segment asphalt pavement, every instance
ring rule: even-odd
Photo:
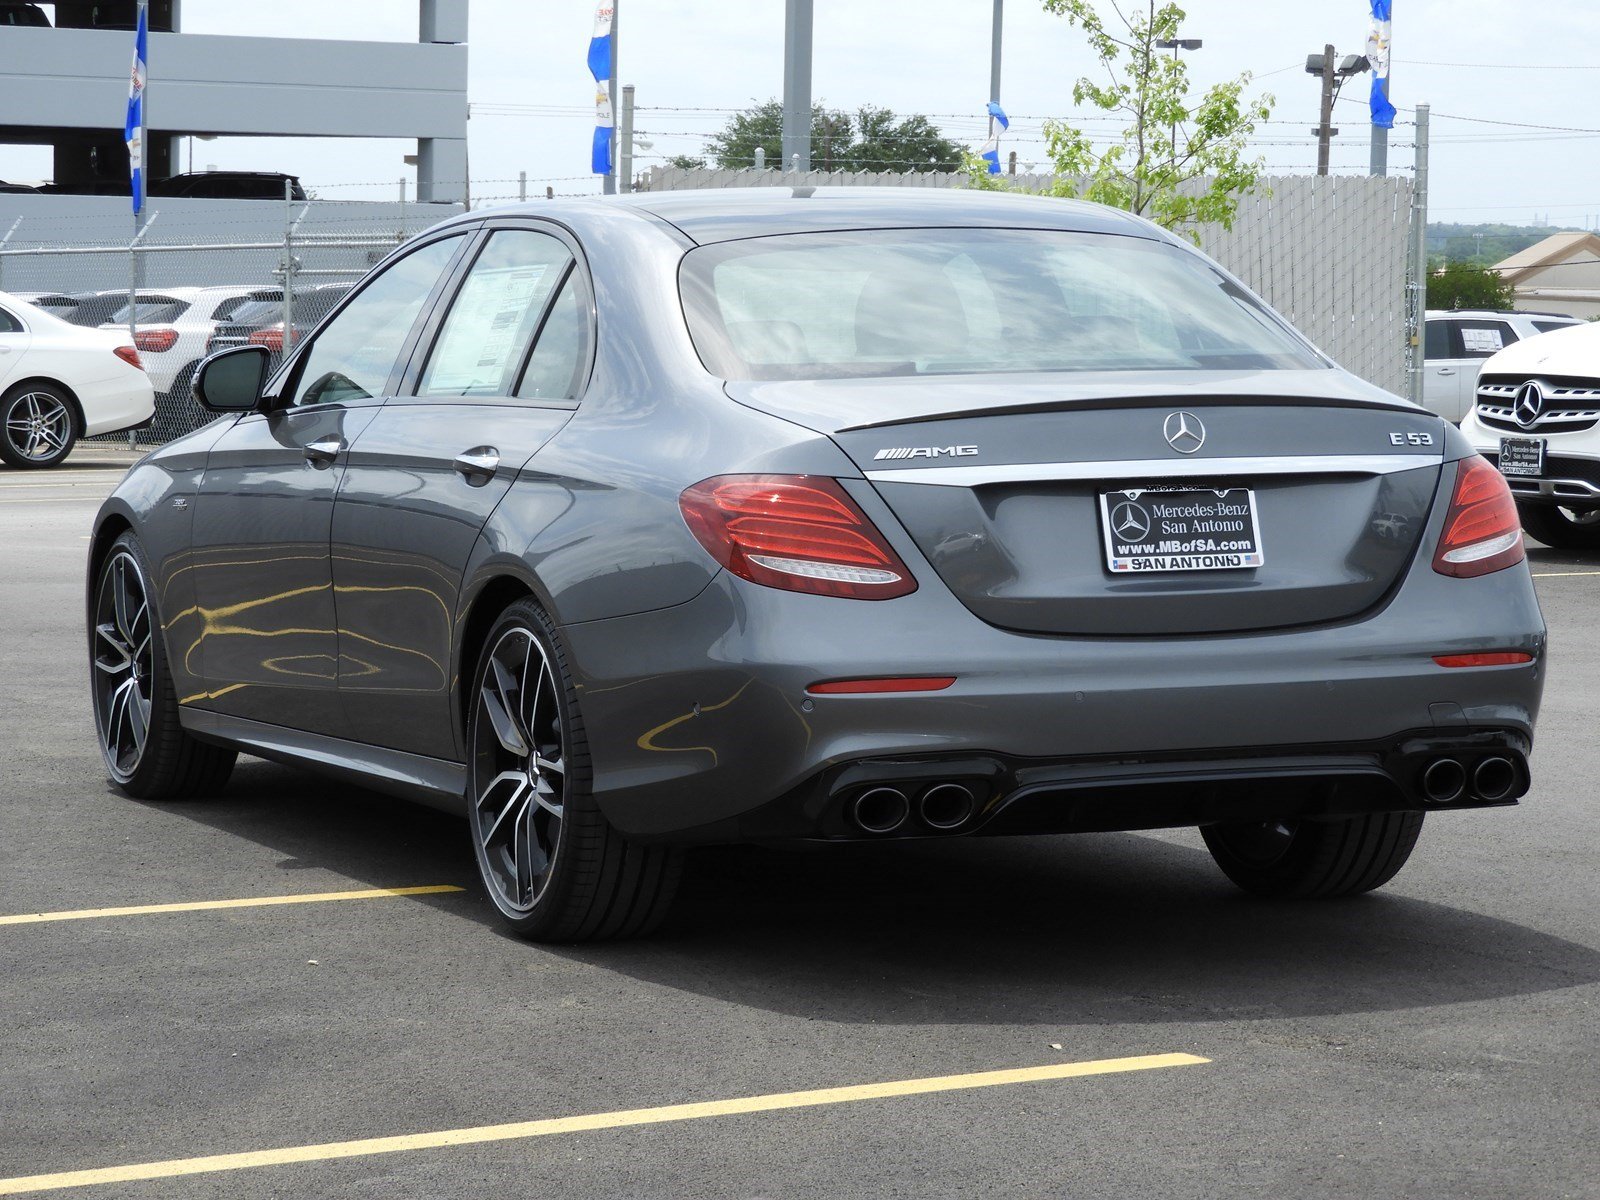
[[[0,739],[8,768],[0,782],[0,1195],[70,1188],[83,1197],[1108,1197],[1600,1197],[1600,815],[1597,811],[1600,557],[1531,553],[1553,644],[1531,792],[1519,808],[1431,816],[1409,866],[1381,893],[1342,903],[1270,904],[1241,897],[1214,868],[1193,831],[779,851],[725,848],[697,853],[676,915],[654,941],[573,948],[529,946],[500,933],[474,882],[465,827],[446,816],[247,758],[222,798],[156,805],[121,799],[106,783],[89,713],[81,595],[90,519],[128,459],[88,453],[49,473],[0,472]]]

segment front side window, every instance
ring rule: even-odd
[[[349,403],[383,395],[401,352],[422,309],[459,248],[462,234],[430,243],[390,265],[370,281],[334,319],[317,333],[297,373],[292,404]]]
[[[1149,239],[1051,230],[918,229],[762,237],[702,247],[686,254],[679,278],[691,334],[708,370],[729,379],[784,379],[1045,371],[1318,369],[1328,365],[1249,293],[1187,251]]]
[[[420,396],[510,396],[551,293],[557,288],[572,257],[563,242],[550,235],[529,230],[501,230],[492,235],[461,286],[443,324],[419,386]]]

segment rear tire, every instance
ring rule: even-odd
[[[139,541],[130,530],[116,540],[97,574],[89,631],[91,687],[100,746],[112,781],[127,795],[142,799],[176,799],[215,795],[223,789],[236,760],[237,752],[197,741],[182,728],[152,581],[155,577]]]
[[[19,384],[0,397],[0,459],[14,468],[28,469],[53,467],[65,460],[73,448],[78,436],[79,425],[76,405],[70,396],[54,384],[36,383]]]
[[[473,679],[468,730],[468,813],[474,852],[485,891],[504,923],[519,936],[545,942],[577,942],[644,935],[654,930],[667,913],[681,876],[681,850],[629,843],[604,817],[591,793],[592,767],[586,735],[564,649],[551,620],[536,603],[525,598],[508,606],[487,635]]]
[[[1538,541],[1554,549],[1579,550],[1600,549],[1600,510],[1581,513],[1574,513],[1558,505],[1519,505],[1519,513],[1523,529]]]
[[[1221,871],[1240,888],[1255,895],[1278,898],[1327,898],[1360,894],[1384,885],[1397,874],[1412,853],[1424,821],[1422,812],[1393,812],[1322,821],[1286,820],[1261,823],[1210,825],[1200,829],[1207,846]]]

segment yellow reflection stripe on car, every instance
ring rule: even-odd
[[[0,916],[0,925],[10,925],[211,910],[387,898],[457,892],[465,890],[458,885],[428,885],[421,886],[288,895],[77,910]]]
[[[0,1179],[0,1196],[118,1183],[538,1137],[543,1136],[840,1104],[1203,1064],[1211,1060],[1190,1054],[1172,1053],[1079,1062],[812,1090],[411,1134],[134,1164],[123,1166]]]

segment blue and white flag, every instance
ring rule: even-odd
[[[1372,76],[1370,107],[1372,124],[1385,129],[1393,128],[1396,110],[1389,99],[1390,45],[1392,22],[1392,0],[1370,0],[1372,21],[1367,42],[1366,53]]]
[[[999,150],[1000,135],[1009,128],[1009,119],[997,101],[990,101],[987,105],[987,110],[991,119],[991,133],[981,149],[980,158],[987,162],[989,175],[1001,173]]]
[[[144,160],[145,127],[144,110],[144,98],[147,80],[147,57],[148,17],[146,0],[139,0],[136,30],[136,41],[130,79],[130,90],[125,125],[125,136],[129,157],[131,184],[132,206],[135,215],[142,210],[145,197]]]
[[[607,176],[612,173],[613,157],[614,122],[610,99],[610,86],[613,64],[613,5],[603,1],[596,10],[595,24],[588,55],[588,64],[596,84],[596,127],[594,133],[592,155],[592,172]]]

